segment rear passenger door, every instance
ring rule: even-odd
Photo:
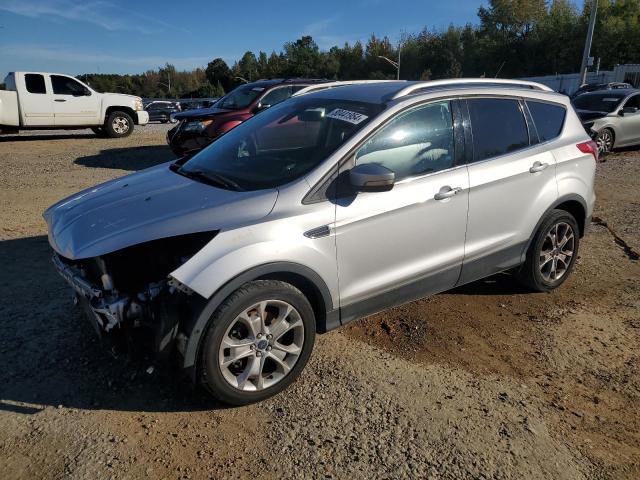
[[[619,123],[620,127],[618,132],[616,132],[618,136],[616,143],[616,147],[621,146],[640,144],[640,94],[635,94],[628,99],[621,108],[636,108],[636,112],[628,111],[621,117]]]
[[[466,283],[509,268],[519,264],[534,228],[546,210],[558,196],[555,160],[545,141],[541,143],[525,102],[516,98],[487,97],[466,99],[468,119],[466,143],[472,153],[469,159],[469,215],[465,246],[465,254],[460,283]]]
[[[54,126],[54,115],[52,103],[51,86],[47,84],[44,74],[28,73],[23,76],[24,87],[19,89],[20,93],[19,104],[25,126]],[[16,81],[20,81],[20,77],[16,75]],[[25,92],[24,96],[21,92]]]

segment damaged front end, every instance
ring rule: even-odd
[[[156,358],[166,356],[177,346],[180,352],[179,338],[181,326],[189,325],[207,301],[168,275],[185,262],[211,240],[217,232],[203,232],[155,240],[131,246],[105,255],[79,260],[70,260],[56,253],[53,257],[53,263],[60,274],[74,290],[75,298],[101,338],[114,353],[140,354]]]

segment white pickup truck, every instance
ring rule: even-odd
[[[4,81],[6,90],[0,90],[0,133],[16,133],[20,130],[67,129],[90,128],[99,136],[122,137],[129,135],[133,130],[135,125],[146,125],[149,120],[148,113],[144,110],[141,98],[129,95],[110,93],[99,93],[77,79],[63,74],[36,72],[10,72]]]

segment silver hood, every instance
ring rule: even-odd
[[[81,259],[103,255],[134,245],[157,239],[192,233],[233,228],[265,217],[272,209],[277,198],[277,189],[248,192],[229,191],[194,181],[171,171],[167,163],[84,190],[53,205],[43,215],[48,225],[49,242],[56,252],[69,259]]]

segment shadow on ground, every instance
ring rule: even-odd
[[[103,150],[98,154],[94,155],[83,156],[76,159],[74,163],[87,167],[94,168],[103,168],[133,171],[141,170],[147,168],[175,159],[176,157],[167,145],[155,145],[153,146],[142,146],[127,148],[114,148]]]
[[[173,362],[157,365],[152,374],[145,373],[149,363],[114,358],[101,348],[92,328],[72,303],[70,289],[54,270],[51,260],[51,250],[45,236],[0,241],[0,326],[0,409],[27,414],[36,413],[44,406],[64,406],[69,408],[122,410],[151,412],[166,411],[193,411],[223,408],[198,389],[192,388],[191,383]]]
[[[19,142],[40,141],[63,140],[98,138],[95,134],[87,130],[87,133],[71,133],[67,134],[53,133],[49,134],[45,133],[34,135],[35,134],[23,135],[7,134],[0,136],[0,142]]]

